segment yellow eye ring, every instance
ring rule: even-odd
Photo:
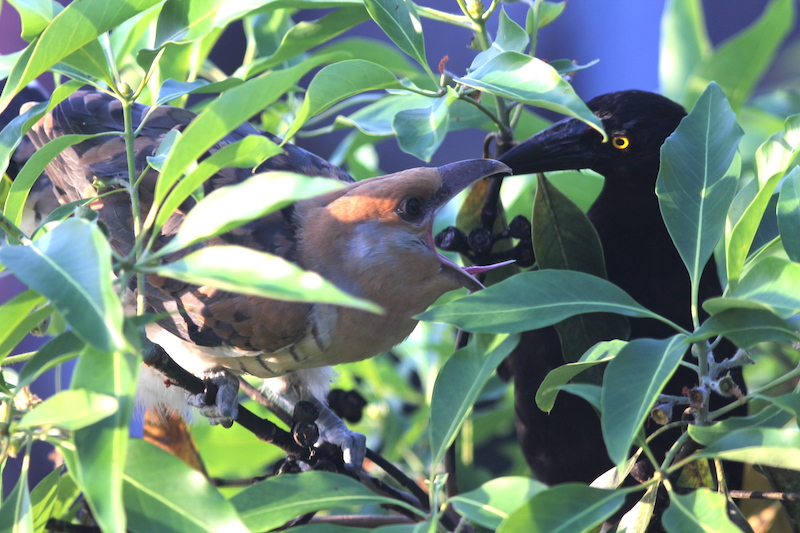
[[[629,138],[622,136],[617,136],[612,138],[611,142],[614,147],[621,150],[628,148],[630,144]]]

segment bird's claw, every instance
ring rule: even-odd
[[[366,455],[366,437],[362,434],[350,430],[342,420],[325,405],[319,405],[320,413],[316,423],[319,428],[320,437],[317,443],[318,447],[323,441],[332,444],[340,448],[345,466],[352,471],[359,471]]]
[[[239,387],[237,378],[228,372],[221,370],[207,373],[203,377],[206,384],[206,389],[203,393],[193,394],[187,392],[186,397],[189,404],[197,408],[202,416],[208,419],[210,425],[221,425],[229,428],[238,415],[238,391]]]

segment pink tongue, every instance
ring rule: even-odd
[[[468,273],[473,276],[504,266],[511,264],[515,262],[514,260],[509,260],[501,262],[490,265],[480,266],[467,266],[461,268]]]

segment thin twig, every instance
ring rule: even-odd
[[[732,498],[739,499],[759,499],[785,501],[800,501],[800,493],[794,492],[781,492],[759,491],[731,490],[730,489],[729,494]]]

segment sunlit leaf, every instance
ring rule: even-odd
[[[157,22],[155,38],[155,47],[160,48],[169,42],[178,43],[190,42],[200,39],[208,34],[214,26],[214,18],[217,11],[225,0],[193,0],[189,2],[177,0],[168,0],[160,11]]]
[[[284,207],[296,201],[309,198],[341,188],[343,184],[334,179],[324,178],[313,178],[288,172],[268,172],[257,174],[238,184],[220,188],[214,191],[196,205],[190,210],[174,238],[158,253],[163,256],[223,233]]]
[[[664,511],[662,522],[667,531],[671,533],[707,533],[712,531],[716,533],[740,533],[741,529],[732,523],[728,516],[727,507],[727,500],[723,494],[716,493],[706,488],[701,488],[684,495],[673,492],[670,495],[670,506]]]
[[[114,397],[85,390],[64,390],[45,400],[34,409],[24,415],[18,424],[17,428],[31,428],[39,426],[55,426],[69,430],[75,430],[85,427],[101,420],[115,413],[118,408],[118,403]]]
[[[14,487],[0,506],[0,531],[14,533],[34,533],[34,518],[32,514],[31,504],[28,483],[27,471],[23,471],[18,478]]]
[[[745,103],[772,62],[777,51],[792,27],[794,18],[794,4],[792,0],[774,0],[769,3],[761,16],[750,26],[721,44],[711,55],[706,55],[700,63],[695,66],[689,79],[685,81],[687,92],[683,102],[690,106],[702,91],[704,86],[711,81],[717,82],[728,95],[732,107],[737,110]]]
[[[551,411],[561,387],[567,383],[574,377],[586,370],[600,364],[605,363],[614,358],[627,343],[621,340],[613,340],[598,343],[584,354],[579,361],[560,366],[550,371],[542,382],[536,394],[536,403],[541,410],[547,412]]]
[[[497,530],[497,533],[527,532],[532,533],[566,533],[585,530],[602,522],[623,505],[626,496],[622,492],[593,488],[579,484],[567,483],[537,493],[523,506],[509,516]]]
[[[213,246],[200,249],[186,256],[181,260],[161,266],[143,268],[145,271],[199,285],[206,285],[224,290],[275,299],[299,302],[313,302],[347,306],[374,312],[381,312],[381,308],[368,301],[354,297],[343,291],[314,272],[302,270],[294,264],[280,257],[238,246]]]
[[[245,79],[280,64],[305,52],[316,46],[328,43],[345,31],[369,19],[369,15],[362,5],[353,7],[337,9],[315,21],[299,21],[292,25],[283,36],[277,49],[270,55],[241,66],[234,74]],[[326,52],[332,51],[336,48],[330,47]]]
[[[72,472],[88,503],[96,520],[103,525],[103,530],[123,533],[126,529],[126,519],[122,496],[122,477],[128,445],[128,431],[133,412],[136,383],[141,360],[132,353],[114,352],[102,352],[88,345],[81,354],[74,371],[71,387],[73,391],[86,390],[115,398],[119,407],[113,414],[91,425],[74,431],[71,437],[70,447],[62,447],[68,468]]]
[[[756,154],[757,171],[757,180],[753,185],[757,188],[751,199],[747,197],[739,216],[730,220],[726,238],[726,266],[728,282],[732,289],[737,284],[746,260],[768,204],[788,165],[800,150],[800,114],[787,118],[785,132],[775,134],[759,148]],[[800,170],[795,166],[786,177],[791,180]],[[746,194],[748,190],[744,187],[738,195]]]
[[[800,262],[800,173],[792,171],[782,182],[780,194],[777,209],[778,225],[779,225],[782,242],[788,256],[795,262]]]
[[[796,470],[800,470],[800,431],[796,428],[779,429],[773,428],[745,428],[731,432],[710,442],[704,438],[708,435],[702,431],[695,433],[690,424],[689,429],[690,435],[701,444],[709,443],[707,447],[700,450],[697,454],[698,458],[719,458],[742,462],[752,463]]]
[[[327,109],[332,105],[349,97],[366,91],[391,88],[399,89],[403,87],[392,72],[378,64],[359,59],[352,59],[338,62],[321,69],[310,83],[301,109],[286,136],[290,137],[296,133],[307,119]]]
[[[548,64],[540,60],[518,52],[502,52],[465,77],[456,77],[455,80],[467,86],[524,103],[558,112],[582,120],[602,134],[605,139],[605,132],[599,120],[576,95],[571,85],[566,81]]]
[[[746,300],[759,303],[761,307],[769,309],[782,318],[787,319],[800,312],[800,294],[796,289],[800,284],[800,264],[778,257],[765,257],[750,268],[741,279],[737,286],[730,291],[729,297],[718,298],[707,300],[703,305],[704,309],[713,314],[717,314],[725,309],[738,307],[738,300]]]
[[[0,110],[4,110],[16,92],[61,60],[115,26],[158,3],[161,0],[116,0],[112,3],[105,0],[83,0],[79,2],[72,2],[54,18],[37,39],[31,43],[15,65],[0,96]]]
[[[501,8],[499,19],[497,36],[488,49],[476,55],[471,64],[468,70],[475,70],[488,61],[503,52],[509,51],[524,52],[530,40],[525,30],[521,27],[508,16],[504,8]]]
[[[490,480],[474,490],[459,494],[449,500],[459,513],[470,520],[484,527],[496,529],[504,519],[523,505],[535,494],[547,488],[545,484],[526,477],[501,477]]]
[[[0,261],[27,285],[41,294],[48,297],[81,339],[104,351],[119,350],[127,344],[121,333],[123,312],[121,304],[112,288],[111,252],[109,244],[97,226],[82,219],[73,218],[64,222],[40,239],[27,246],[5,246],[0,249]]]
[[[660,59],[659,64],[659,80],[662,94],[678,102],[685,102],[685,95],[689,78],[698,64],[711,55],[711,41],[707,34],[702,2],[698,0],[668,0],[665,5],[661,23]]]
[[[201,162],[197,167],[175,185],[161,206],[155,220],[155,227],[161,228],[187,198],[211,176],[222,168],[229,167],[255,167],[271,156],[281,153],[281,149],[276,144],[266,137],[261,135],[249,135],[239,141],[223,146]]]
[[[233,533],[249,531],[237,516],[233,507],[203,475],[172,455],[144,441],[131,438],[123,477],[124,483],[123,493],[130,529],[135,532],[176,531],[199,533],[229,532]]]
[[[157,183],[155,195],[157,202],[162,200],[184,170],[224,136],[256,114],[277,99],[297,82],[306,72],[324,62],[334,60],[335,56],[324,55],[308,60],[295,67],[271,72],[250,80],[227,91],[203,109],[184,131],[167,161]]]
[[[36,353],[25,365],[20,372],[18,386],[23,387],[30,385],[36,378],[49,369],[68,360],[73,358],[84,349],[85,343],[71,331],[67,331],[56,337],[40,348]]]

